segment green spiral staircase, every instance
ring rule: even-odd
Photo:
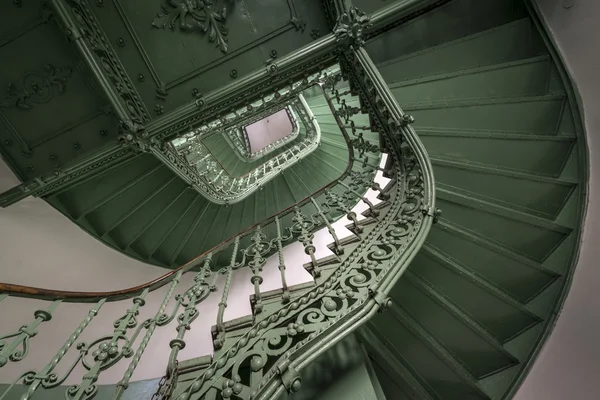
[[[455,1],[371,44],[381,73],[402,108],[417,119],[414,125],[430,156],[436,180],[437,204],[444,213],[404,276],[391,292],[395,303],[389,315],[376,316],[364,331],[365,344],[372,350],[388,398],[465,399],[500,399],[528,367],[530,358],[556,313],[556,303],[565,289],[579,242],[581,210],[585,201],[584,145],[561,75],[535,23],[521,2],[496,2],[478,6],[468,1]],[[451,18],[467,11],[474,24],[455,23]],[[382,50],[401,37],[403,43],[389,55]],[[419,30],[427,23],[427,32]]]
[[[373,375],[363,384],[382,388],[371,395],[378,399],[485,400],[512,398],[550,331],[567,292],[577,255],[586,199],[586,147],[576,95],[532,1],[514,0],[387,1],[382,9],[372,1],[353,1],[367,16],[344,1],[323,2],[322,12],[332,32],[280,59],[273,57],[246,80],[239,80],[149,122],[146,129],[136,131],[135,124],[119,124],[142,141],[180,124],[193,129],[197,115],[206,115],[203,121],[219,118],[230,108],[250,104],[269,84],[272,90],[338,62],[342,73],[322,76],[302,92],[322,133],[319,147],[242,201],[228,205],[215,204],[190,187],[171,167],[147,152],[129,150],[124,160],[41,197],[103,243],[135,259],[167,268],[166,276],[132,291],[99,294],[69,293],[0,283],[0,301],[9,295],[63,302],[96,302],[89,315],[93,319],[104,302],[133,298],[133,304],[104,336],[78,350],[89,374],[57,394],[71,400],[136,398],[135,382],[129,382],[145,350],[153,331],[177,326],[163,346],[171,348],[163,380],[153,380],[144,396],[161,399],[241,399],[296,398],[318,373],[302,381],[300,371],[318,364],[318,354],[345,362],[329,348],[354,331]],[[197,305],[209,296],[219,296],[217,320],[205,323],[212,336],[213,354],[191,360],[178,360],[198,316]],[[206,143],[225,169],[242,176],[262,164],[261,159],[245,164],[218,134]],[[238,286],[231,279],[247,270],[252,286],[249,315],[229,320],[223,315]],[[13,394],[46,389],[53,395],[59,391],[49,377],[57,363],[50,362],[42,372],[25,376]],[[170,288],[155,317],[140,324],[135,317],[147,293],[167,284]],[[16,366],[20,357],[8,354],[31,337],[17,329],[14,336],[0,336],[0,361]],[[6,207],[27,194],[39,195],[48,179],[29,180],[21,173],[24,184],[0,198]],[[121,382],[109,388],[96,385],[94,379],[114,363],[131,362]],[[261,290],[265,265],[281,271],[281,283],[273,290]],[[305,268],[311,279],[300,285],[286,285],[286,269]],[[179,292],[182,273],[196,273],[193,287]],[[79,336],[57,352],[58,363]],[[273,156],[294,147],[294,140],[274,152]],[[47,316],[36,310],[35,329]],[[214,108],[202,110],[204,100]],[[295,245],[301,253],[288,253]]]

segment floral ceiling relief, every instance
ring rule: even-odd
[[[174,30],[177,28],[181,31],[196,32],[207,34],[210,42],[216,44],[224,54],[228,52],[227,38],[228,30],[225,24],[227,13],[226,1],[219,0],[215,1],[207,0],[164,0],[164,2],[152,23],[153,26],[160,29],[169,29]]]

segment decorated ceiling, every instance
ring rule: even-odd
[[[81,2],[73,0],[33,1],[16,0],[3,6],[0,16],[0,59],[5,60],[0,71],[0,86],[6,88],[0,99],[0,132],[2,156],[21,179],[25,181],[51,173],[60,174],[65,167],[116,140],[121,122],[127,119],[143,124],[160,118],[174,109],[202,98],[207,93],[237,80],[329,32],[325,14],[320,2],[292,0],[283,1],[183,0],[93,0]]]

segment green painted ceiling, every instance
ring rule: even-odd
[[[185,1],[130,1],[114,0],[79,2],[60,0],[52,4],[58,9],[70,7],[68,17],[80,22],[80,33],[91,37],[91,49],[98,58],[105,79],[117,82],[111,74],[117,71],[123,77],[117,85],[130,85],[118,90],[127,107],[143,121],[152,120],[211,91],[224,86],[316,39],[329,31],[323,7],[318,1],[236,1],[190,2],[192,12],[185,12]],[[245,201],[230,207],[221,207],[209,202],[188,186],[166,166],[149,154],[126,154],[119,163],[93,178],[46,197],[47,201],[88,232],[110,246],[138,259],[167,267],[178,266],[247,227],[306,197],[344,172],[348,164],[348,149],[339,128],[330,126],[322,131],[323,143],[309,158],[272,181]],[[60,176],[65,168],[115,143],[120,130],[117,114],[72,41],[74,32],[64,27],[54,8],[43,1],[16,1],[3,6],[0,16],[0,59],[12,61],[0,67],[0,85],[9,88],[0,98],[0,150],[3,158],[19,178],[25,182],[48,174]],[[223,162],[235,173],[245,174],[266,160],[245,164],[236,162],[233,151],[223,148],[224,142],[211,144]],[[216,36],[202,31],[200,14],[206,14]]]
[[[217,22],[216,39],[213,43],[208,33],[204,33],[198,24],[198,12],[184,14],[172,5],[182,5],[185,1],[143,0],[89,0],[80,6],[95,16],[94,26],[82,24],[82,34],[98,28],[105,36],[91,36],[97,45],[94,51],[108,80],[119,81],[111,75],[115,71],[126,77],[127,85],[122,96],[130,109],[138,113],[143,120],[151,120],[263,67],[267,61],[284,55],[316,39],[329,31],[322,6],[319,1],[244,1],[222,0],[212,2],[211,15],[219,15],[223,9],[227,9],[225,21],[211,20]],[[118,128],[117,118],[91,72],[77,50],[76,45],[68,40],[74,33],[64,27],[47,3],[41,0],[19,1],[3,4],[0,16],[0,59],[7,60],[0,69],[0,86],[10,88],[0,95],[0,148],[2,155],[20,179],[27,180],[49,173],[115,140]],[[72,0],[60,0],[56,4],[70,6],[79,3]],[[113,50],[118,59],[112,59],[103,49]],[[226,41],[219,47],[221,36]],[[80,20],[76,12],[72,18]]]

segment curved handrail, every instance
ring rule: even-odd
[[[263,226],[274,221],[275,217],[279,217],[289,214],[298,206],[303,206],[310,202],[310,198],[322,193],[347,177],[352,169],[355,160],[353,145],[344,125],[336,118],[341,131],[348,148],[348,160],[347,167],[339,177],[318,190],[286,208],[246,228],[218,244],[186,263],[153,280],[137,286],[125,289],[102,292],[89,292],[69,291],[50,289],[0,282],[0,292],[16,297],[24,297],[47,300],[55,300],[60,299],[66,302],[95,302],[105,297],[107,303],[132,298],[147,289],[153,291],[164,286],[173,280],[178,272],[185,273],[200,265],[206,256],[211,253],[215,253],[229,246],[236,237],[248,234],[259,225]],[[335,110],[328,98],[327,102],[331,111],[335,116]]]

